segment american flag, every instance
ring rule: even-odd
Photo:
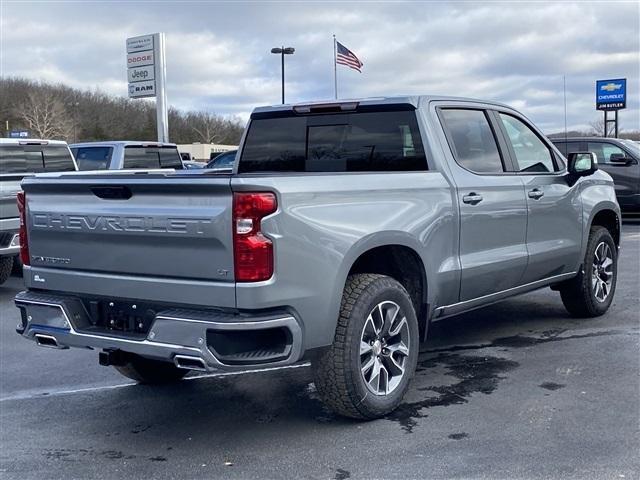
[[[357,57],[356,55],[339,42],[336,41],[337,52],[336,53],[336,63],[340,64],[345,65],[361,73],[361,68],[363,64]]]

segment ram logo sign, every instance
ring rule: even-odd
[[[610,80],[598,80],[596,83],[596,108],[599,110],[617,110],[626,108],[626,79],[614,79]]]

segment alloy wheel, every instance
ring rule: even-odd
[[[595,250],[592,271],[592,290],[597,301],[601,303],[605,301],[611,292],[613,281],[613,256],[610,248],[608,244],[604,242],[600,242]]]
[[[360,350],[361,374],[368,389],[376,395],[388,395],[398,387],[404,376],[409,355],[410,335],[409,327],[406,316],[399,305],[391,301],[383,301],[376,305],[369,314],[364,325],[360,342]]]

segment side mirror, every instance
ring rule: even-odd
[[[578,177],[583,176],[587,176],[593,174],[598,168],[597,158],[595,153],[591,152],[574,152],[569,155],[569,165],[568,172]]]
[[[633,159],[626,156],[625,154],[621,153],[615,153],[610,155],[609,162],[612,163],[623,165],[629,165],[633,163],[634,161]]]

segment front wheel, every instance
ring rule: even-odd
[[[342,415],[354,418],[367,419],[380,417],[394,410],[400,403],[407,389],[416,367],[419,345],[418,323],[411,299],[402,285],[388,276],[369,274],[360,274],[349,276],[345,286],[333,345],[329,348],[312,363],[315,384],[322,399],[330,408]]]
[[[617,279],[617,249],[614,241],[610,233],[606,228],[597,226],[591,228],[584,261],[582,272],[572,279],[562,284],[560,292],[563,303],[568,312],[575,317],[595,317],[604,314],[611,304],[615,291]]]
[[[113,366],[119,373],[139,383],[146,384],[160,384],[176,382],[182,379],[188,372],[188,370],[178,368],[173,363],[150,359],[131,354],[124,365]]]

